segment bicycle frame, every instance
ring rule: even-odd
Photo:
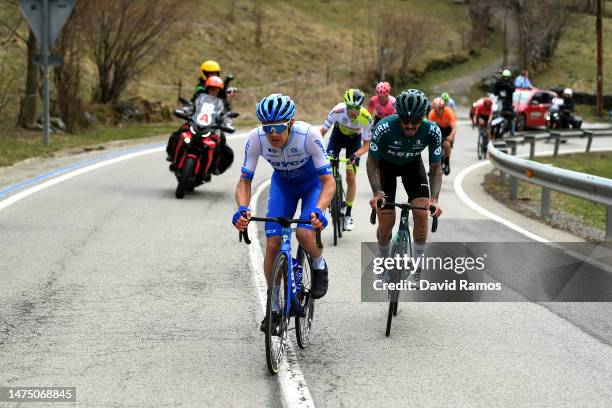
[[[296,307],[295,314],[302,316],[303,311],[299,302],[297,292],[296,294],[295,278],[292,266],[291,239],[292,229],[288,227],[283,227],[281,231],[282,237],[280,252],[284,254],[287,260],[286,264],[287,272],[287,287],[291,287],[291,291],[287,294],[289,302],[285,303],[284,318],[290,317],[291,309],[292,307]]]

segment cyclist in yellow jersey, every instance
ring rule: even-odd
[[[356,193],[356,184],[355,175],[359,162],[359,158],[368,151],[372,125],[372,118],[369,112],[362,105],[365,95],[358,89],[349,89],[344,96],[344,101],[336,105],[330,112],[320,131],[323,136],[333,127],[327,149],[329,155],[338,158],[342,149],[346,149],[346,158],[350,160],[354,166],[347,166],[346,178],[347,182],[347,195],[345,219],[343,229],[349,231],[353,230],[354,225],[351,213],[353,203]]]

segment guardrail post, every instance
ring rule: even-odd
[[[591,148],[593,136],[594,136],[594,132],[591,130],[585,130],[584,133],[588,138],[585,152],[588,153],[589,153]]]
[[[518,178],[514,176],[510,175],[510,199],[512,200],[516,200],[518,196]],[[511,149],[511,154],[512,156],[516,156],[517,152],[517,142],[515,141],[508,141],[509,146]]]
[[[606,206],[606,223],[605,240],[608,241],[612,241],[612,206]]]
[[[532,160],[534,159],[535,153],[535,137],[531,137],[530,139],[529,137],[530,143],[530,148],[529,159]]]
[[[551,132],[551,136],[555,139],[555,142],[553,156],[554,157],[556,158],[558,155],[559,147],[560,143],[561,133],[557,132]]]
[[[551,209],[551,192],[550,188],[542,187],[541,192],[541,212],[540,210],[541,216],[542,216],[546,217],[550,215]]]

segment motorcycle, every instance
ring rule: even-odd
[[[547,129],[580,129],[583,121],[581,117],[573,114],[573,112],[562,110],[563,98],[554,98],[551,108],[548,111],[545,116]]]
[[[491,93],[489,96],[493,101],[493,118],[491,122],[491,136],[493,140],[498,140],[503,138],[505,134],[511,132],[511,123],[506,116],[503,115],[502,103],[501,100]]]
[[[235,112],[223,112],[223,100],[207,94],[201,94],[193,104],[182,97],[181,101],[185,107],[174,111],[175,116],[186,121],[181,128],[170,169],[174,172],[178,183],[175,193],[176,198],[182,199],[186,191],[191,192],[198,186],[206,182],[210,182],[215,170],[214,162],[220,152],[220,147],[224,147],[225,137],[223,133],[235,133],[231,120],[239,115]]]

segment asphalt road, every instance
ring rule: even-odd
[[[244,138],[230,141],[238,157],[231,170],[179,201],[174,198],[175,182],[160,152],[122,161],[75,177],[32,195],[0,211],[0,386],[76,386],[77,406],[98,407],[147,406],[189,407],[212,406],[284,406],[287,397],[278,377],[269,376],[265,363],[263,335],[258,331],[262,313],[246,245],[240,244],[230,222]],[[420,406],[574,406],[607,407],[612,406],[612,308],[609,303],[402,303],[390,339],[383,336],[387,304],[360,302],[360,243],[374,240],[374,227],[369,224],[368,187],[365,171],[361,171],[355,208],[356,228],[345,236],[338,247],[326,246],[325,255],[330,267],[330,288],[327,297],[318,301],[311,345],[295,352],[312,401],[305,401],[319,407]],[[475,212],[456,196],[452,182],[459,171],[475,162],[474,136],[469,128],[461,124],[453,155],[451,176],[445,178],[441,200],[445,212],[433,241],[526,242],[526,237]],[[253,185],[263,183],[272,174],[267,163],[261,161]],[[328,231],[324,241],[332,242]]]

